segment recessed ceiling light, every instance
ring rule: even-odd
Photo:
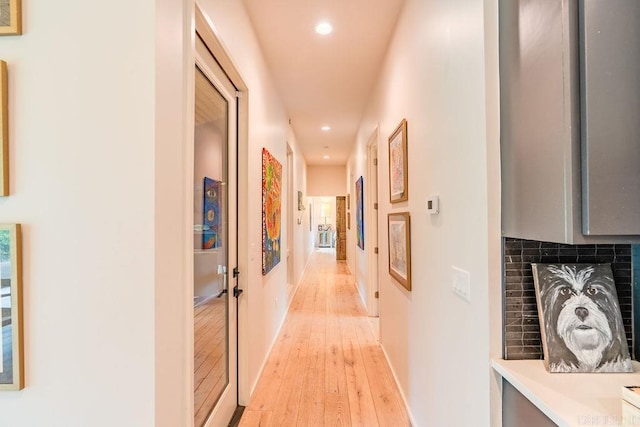
[[[330,126],[324,125],[326,126],[322,126],[321,130],[325,131],[329,131],[331,128]]]
[[[333,30],[332,25],[327,22],[320,22],[315,28],[315,29],[318,34],[325,35],[330,34]]]
[[[325,155],[324,154],[323,159],[328,159],[331,157],[329,155]]]

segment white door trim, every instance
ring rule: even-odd
[[[195,8],[195,27],[196,31],[236,89],[238,111],[237,118],[238,127],[237,132],[238,147],[237,154],[237,167],[238,179],[237,183],[238,201],[237,219],[238,223],[238,233],[237,237],[238,253],[237,263],[240,273],[238,280],[238,287],[244,290],[238,301],[238,400],[240,405],[246,405],[249,399],[250,392],[247,346],[247,307],[246,298],[250,292],[247,282],[249,264],[248,227],[248,115],[249,89],[226,48],[218,36],[210,18],[203,11],[196,1]],[[230,275],[229,288],[233,288],[233,279]]]
[[[377,125],[367,144],[367,182],[370,183],[367,187],[366,208],[365,207],[366,216],[366,221],[365,230],[369,230],[368,234],[368,238],[370,242],[367,246],[367,312],[369,316],[376,317],[379,315],[379,299],[374,296],[379,292],[379,279],[378,275],[379,255],[380,250],[379,246],[378,225],[379,208],[374,210],[374,205],[379,203],[378,191],[379,185],[379,178],[377,162],[379,152],[378,148],[379,132],[379,128]],[[378,254],[375,252],[378,247]]]

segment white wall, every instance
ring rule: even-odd
[[[310,200],[307,194],[307,166],[304,157],[299,153],[299,149],[295,135],[289,125],[288,132],[288,137],[289,145],[292,149],[294,153],[294,192],[297,198],[297,191],[302,191],[303,195],[304,211],[297,211],[297,199],[294,203],[294,209],[296,216],[294,238],[294,276],[296,285],[300,282],[314,247],[313,240],[314,234],[310,229],[309,205]],[[290,289],[288,293],[292,294],[295,289]],[[300,224],[297,223],[299,218]]]
[[[496,1],[459,0],[446,2],[431,0],[407,0],[375,91],[359,129],[357,145],[349,160],[349,172],[352,182],[365,172],[366,146],[378,123],[380,131],[379,157],[380,243],[380,324],[381,342],[406,398],[415,426],[440,425],[473,426],[499,423],[491,412],[490,389],[495,397],[496,384],[490,368],[490,356],[500,356],[499,335],[500,285],[499,246],[499,207],[497,112],[497,14]],[[388,275],[387,213],[410,211],[411,221],[412,292],[408,292]],[[404,117],[408,120],[409,201],[391,205],[388,201],[388,137]],[[471,302],[464,301],[451,291],[452,265],[469,271],[471,280]],[[438,217],[425,214],[425,201],[430,194],[439,194],[441,206]],[[351,228],[349,247],[356,246]],[[460,407],[462,401],[466,410],[451,410]]]
[[[295,137],[289,128],[286,114],[270,75],[248,17],[240,1],[226,2],[207,2],[201,6],[212,22],[220,39],[226,48],[249,89],[248,96],[249,103],[248,192],[243,195],[249,221],[247,235],[249,240],[248,253],[240,253],[240,263],[247,266],[247,271],[240,274],[245,291],[240,302],[240,329],[246,331],[240,344],[241,394],[241,403],[247,403],[249,392],[247,386],[252,390],[256,383],[270,349],[283,322],[293,290],[287,288],[286,244],[287,238],[285,226],[281,238],[281,262],[264,277],[261,273],[262,206],[261,201],[261,151],[264,146],[283,166],[283,184],[287,177],[286,162],[287,142],[294,153],[294,194],[300,186],[304,185],[306,180],[304,159],[299,153]],[[294,245],[301,243],[303,247],[308,247],[307,227],[295,227]],[[287,224],[287,201],[288,189],[284,187],[282,193],[282,225]],[[295,275],[299,276],[307,260],[302,259],[295,267]]]
[[[112,1],[101,5],[78,0],[63,2],[23,2],[24,36],[2,37],[2,57],[9,65],[11,197],[0,198],[0,223],[23,223],[24,292],[25,390],[0,393],[0,426],[112,426],[116,425],[157,426],[189,425],[190,419],[187,403],[192,374],[184,371],[188,304],[193,287],[185,283],[193,242],[187,219],[192,208],[184,190],[193,182],[186,172],[186,136],[193,125],[193,100],[192,3],[167,0]],[[250,268],[242,275],[248,285],[242,304],[244,326],[251,332],[244,343],[244,381],[253,383],[282,322],[289,297],[286,288],[286,266],[280,265],[265,279],[260,274],[261,205],[260,198],[260,149],[265,146],[283,163],[286,157],[287,120],[240,2],[209,2],[206,8],[250,88],[249,202],[251,253],[242,255]],[[305,180],[304,159],[296,158],[296,179]],[[301,229],[296,237],[309,247],[310,235]]]
[[[346,174],[346,168],[343,166],[308,166],[307,171],[307,190],[309,196],[340,196],[344,195],[345,187],[345,183],[344,178]]]
[[[154,426],[155,374],[155,247],[155,100],[164,96],[155,88],[156,2],[117,0],[105,3],[70,0],[62,3],[42,1],[23,2],[24,36],[2,37],[2,59],[8,61],[11,196],[0,199],[0,222],[23,223],[24,295],[24,327],[26,388],[20,392],[0,392],[0,426],[109,426],[126,424],[142,426]],[[180,116],[164,129],[180,128]],[[173,19],[183,22],[180,10]]]

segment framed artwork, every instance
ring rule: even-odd
[[[346,200],[347,204],[347,209],[350,209],[350,194],[347,194]]]
[[[0,0],[0,35],[18,35],[22,33],[21,12],[21,0]]]
[[[271,154],[266,148],[262,149],[262,217],[263,221],[262,256],[262,274],[266,275],[280,262],[281,256],[280,244],[281,234],[281,202],[282,180],[282,166]]]
[[[618,299],[613,276],[610,264],[539,264],[533,263],[532,267],[538,312],[539,316],[545,367],[551,372],[632,372],[632,366]]]
[[[350,229],[350,212],[347,212],[347,228]]]
[[[389,138],[389,175],[390,197],[390,202],[395,203],[408,200],[408,169],[407,146],[407,122],[404,118]]]
[[[203,188],[203,221],[202,244],[202,249],[211,249],[221,247],[220,234],[220,199],[221,183],[205,176]]]
[[[0,293],[2,317],[2,333],[0,337],[0,390],[21,390],[24,386],[23,340],[22,325],[22,271],[21,248],[21,230],[19,224],[0,224]]]
[[[5,196],[9,195],[9,171],[8,148],[8,97],[7,74],[7,65],[5,61],[0,61],[0,196]]]
[[[364,223],[363,200],[363,177],[361,176],[356,182],[356,192],[355,196],[356,210],[357,241],[357,244],[360,249],[364,250]]]
[[[298,211],[303,211],[304,209],[303,195],[302,191],[297,191],[298,209]]]
[[[400,213],[396,213],[388,214],[388,236],[389,270],[389,274],[408,290],[411,291],[411,256],[410,233],[410,215],[407,211]]]

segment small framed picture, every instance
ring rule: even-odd
[[[351,193],[347,194],[346,200],[347,204],[347,209],[350,209],[350,194]]]
[[[389,175],[390,197],[390,203],[396,203],[408,200],[408,169],[407,146],[407,122],[404,118],[389,138]]]
[[[0,35],[18,35],[22,34],[21,11],[21,0],[0,0]]]
[[[410,216],[409,212],[402,212],[388,214],[388,234],[389,274],[410,292],[411,290],[411,256],[410,233]]]
[[[19,224],[0,224],[0,298],[2,302],[2,333],[0,337],[0,390],[21,390],[24,386],[23,340],[22,327],[22,289],[21,284],[22,274],[21,251],[21,230]]]
[[[347,228],[350,229],[350,212],[347,212]]]

